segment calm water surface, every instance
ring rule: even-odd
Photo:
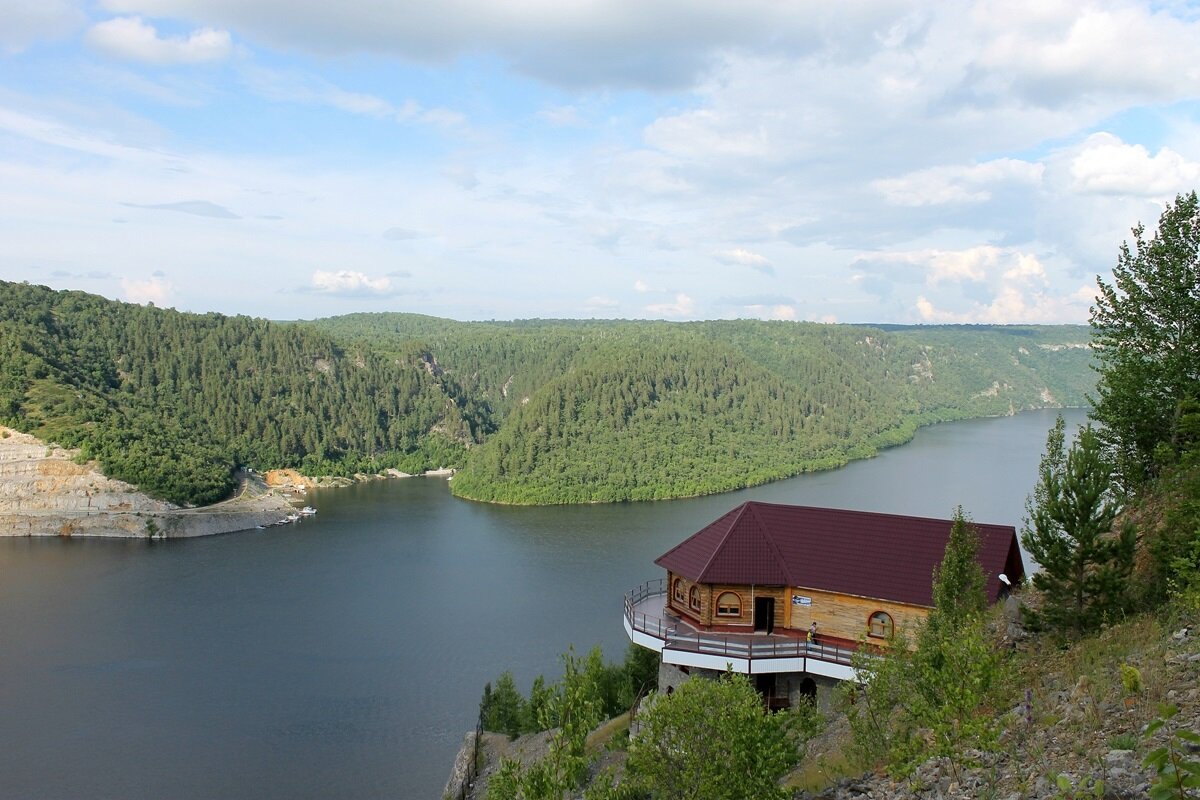
[[[524,689],[538,672],[554,678],[560,651],[601,644],[609,658],[620,658],[626,644],[620,618],[622,592],[659,573],[652,559],[725,511],[748,499],[947,517],[959,503],[978,521],[1019,525],[1053,412],[1034,412],[1013,417],[943,425],[921,431],[912,443],[839,470],[784,481],[755,489],[687,501],[552,508],[497,507],[455,500],[439,478],[381,482],[309,494],[320,514],[292,526],[204,539],[168,542],[0,539],[0,798],[438,798],[463,732],[472,727],[482,684],[509,668]],[[1068,423],[1083,422],[1084,412],[1067,412]]]

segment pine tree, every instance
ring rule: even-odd
[[[1092,345],[1100,363],[1094,418],[1103,424],[1097,433],[1124,482],[1131,487],[1156,474],[1179,444],[1180,425],[1189,401],[1200,400],[1200,211],[1195,191],[1166,205],[1153,236],[1147,241],[1143,225],[1133,228],[1134,245],[1122,244],[1111,285],[1098,278],[1100,293],[1092,310]]]
[[[1085,427],[1064,457],[1062,448],[1064,440],[1061,422],[1048,435],[1047,450],[1042,459],[1039,483],[1027,506],[1028,515],[1021,539],[1025,548],[1040,567],[1031,580],[1043,596],[1044,606],[1030,616],[1037,626],[1078,633],[1091,629],[1124,607],[1135,546],[1133,526],[1125,525],[1115,532],[1112,527],[1123,506],[1113,491],[1110,466],[1103,460],[1100,440],[1091,426]]]

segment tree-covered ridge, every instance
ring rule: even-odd
[[[412,471],[460,462],[466,445],[487,426],[455,400],[419,350],[385,357],[366,347],[340,345],[327,334],[304,325],[281,325],[253,318],[190,314],[117,302],[79,292],[56,292],[42,286],[0,282],[0,422],[66,446],[81,447],[85,457],[98,459],[108,475],[134,483],[147,493],[184,504],[214,502],[231,491],[233,466],[296,467],[314,474],[343,474],[392,466]]]
[[[466,393],[492,414],[499,431],[471,453],[452,488],[460,496],[505,502],[540,503],[653,499],[719,492],[837,465],[909,439],[921,424],[1050,406],[1083,404],[1094,385],[1086,327],[970,326],[883,328],[744,320],[689,323],[606,321],[457,322],[410,314],[358,314],[314,322],[343,340],[369,342],[385,351],[427,350]]]
[[[1087,406],[1095,392],[1096,378],[1089,327],[1085,326],[991,326],[951,325],[940,326],[883,327],[897,337],[921,345],[933,364],[945,364],[926,388],[930,401],[946,407],[956,406],[969,396],[974,406],[989,405],[994,413],[1008,413],[1003,405],[1010,400],[1018,404],[1012,410],[1022,410],[1021,401],[1033,396],[1046,405]]]
[[[862,455],[867,454],[865,434],[848,430],[845,416],[825,413],[813,399],[730,348],[715,343],[675,340],[669,345],[645,340],[632,347],[616,343],[596,347],[518,407],[456,477],[452,489],[461,496],[506,502],[541,503],[662,499],[733,489],[785,477],[807,469],[832,467],[844,463],[855,442],[863,442]]]
[[[506,502],[551,503],[667,498],[723,491],[837,465],[909,439],[919,424],[1061,404],[1082,404],[1090,385],[1084,328],[983,327],[898,329],[755,321],[689,323],[537,320],[502,323],[463,323],[410,314],[367,314],[290,325],[216,314],[199,315],[115,302],[87,294],[5,282],[0,303],[0,421],[99,459],[107,474],[136,484],[151,494],[186,504],[212,502],[229,493],[234,466],[299,468],[311,474],[345,474],[394,467],[410,472],[433,466],[462,467],[453,488],[461,496]]]

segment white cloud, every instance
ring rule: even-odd
[[[986,277],[989,268],[995,266],[1001,254],[1000,249],[990,246],[980,246],[961,251],[933,251],[924,256],[918,255],[916,257],[925,261],[927,268],[927,281],[931,286],[942,282],[983,281]]]
[[[66,35],[85,21],[85,16],[75,4],[64,0],[0,0],[0,19],[3,23],[0,27],[0,51],[19,54],[35,42],[46,39],[56,39]]]
[[[1046,283],[1046,270],[1037,258],[1031,255],[1017,252],[1015,264],[1003,273],[1003,277],[1006,281],[1030,283]]]
[[[426,108],[417,102],[409,99],[393,114],[398,121],[413,121],[448,128],[460,126],[466,122],[466,117],[460,113],[443,107]]]
[[[1200,181],[1200,162],[1190,161],[1169,148],[1163,147],[1153,156],[1140,144],[1129,145],[1110,133],[1097,133],[1089,137],[1071,163],[1070,170],[1075,190],[1082,193],[1128,195],[1151,197],[1169,196],[1195,187]]]
[[[944,250],[910,251],[881,254],[855,262],[862,270],[857,277],[864,288],[885,289],[888,296],[898,295],[921,323],[1028,323],[1033,324],[1080,323],[1086,321],[1094,290],[1063,279],[1061,269],[1057,277],[1037,255],[1010,247],[979,246],[956,251]],[[898,288],[895,283],[921,284],[921,292]]]
[[[326,294],[344,296],[381,296],[393,293],[392,280],[387,276],[373,277],[357,271],[340,270],[338,271],[315,271],[312,275],[311,290]]]
[[[450,0],[436,4],[407,0],[384,4],[362,0],[337,3],[301,3],[285,0],[103,0],[102,7],[117,13],[201,20],[211,25],[240,30],[246,37],[291,49],[300,48],[322,54],[378,53],[424,62],[446,63],[462,55],[482,52],[496,55],[522,73],[562,86],[678,87],[690,84],[705,68],[713,51],[766,45],[779,50],[806,50],[817,40],[819,27],[826,24],[847,38],[869,41],[876,19],[886,24],[898,14],[882,4],[854,11],[801,4],[781,4],[766,0],[745,0],[735,5],[719,0],[659,0],[637,3],[614,0],[567,4],[546,0],[524,0],[518,3],[498,4],[481,0]]]
[[[1034,185],[1040,182],[1044,171],[1043,164],[1005,158],[967,166],[941,166],[915,171],[901,177],[875,180],[871,185],[892,205],[913,207],[954,203],[980,203],[991,199],[993,186],[1010,183]]]
[[[671,318],[685,318],[691,316],[694,311],[694,300],[686,294],[677,294],[673,302],[647,305],[643,308],[647,314],[654,317]]]
[[[746,315],[757,319],[780,320],[792,321],[797,319],[797,312],[795,307],[791,305],[781,304],[773,306],[759,305],[748,305],[743,307]]]
[[[560,127],[580,126],[583,122],[576,107],[571,105],[562,105],[544,108],[538,112],[537,116],[552,125]]]
[[[878,253],[856,259],[852,266],[871,272],[886,273],[897,267],[911,274],[915,272],[925,284],[932,286],[945,283],[982,282],[1005,260],[1011,258],[1011,254],[997,247],[985,245],[958,250],[934,249]]]
[[[1200,28],[1194,15],[1181,8],[1178,16],[1173,15],[1169,5],[1157,7],[1119,0],[1080,3],[1076,0],[988,0],[977,5],[973,16],[985,36],[977,64],[992,73],[992,81],[1011,80],[1011,87],[1028,101],[1053,106],[1066,98],[1096,95],[1139,97],[1164,101],[1189,95],[1200,78],[1200,68],[1192,55],[1200,38]]]
[[[242,219],[239,215],[222,206],[208,201],[198,200],[190,200],[169,203],[153,204],[145,204],[125,202],[121,205],[134,208],[171,211],[218,219]]]
[[[135,16],[114,18],[94,25],[85,36],[88,43],[100,51],[117,58],[159,65],[199,63],[226,59],[232,52],[232,41],[228,31],[203,28],[194,31],[186,37],[161,37],[155,27]]]
[[[605,311],[617,308],[619,304],[616,300],[604,295],[597,295],[587,298],[584,302],[584,307],[588,312]]]
[[[1151,225],[1174,181],[1199,183],[1200,131],[1189,118],[1200,93],[1177,44],[1197,40],[1198,23],[1176,5],[1104,0],[854,4],[850,7],[754,0],[730,8],[713,0],[555,5],[548,0],[498,7],[474,1],[323,4],[268,0],[98,0],[96,6],[142,22],[152,43],[185,43],[197,27],[227,32],[242,57],[220,70],[149,71],[158,81],[213,108],[213,114],[171,113],[94,74],[57,94],[22,98],[0,88],[0,128],[15,134],[0,153],[0,204],[14,212],[0,266],[15,272],[43,247],[57,257],[45,269],[84,263],[77,251],[113,254],[88,263],[111,272],[170,263],[179,298],[286,317],[292,305],[319,306],[320,293],[220,299],[217,279],[195,288],[220,265],[254,263],[273,287],[308,285],[313,265],[348,265],[369,283],[403,265],[416,288],[424,310],[465,318],[571,314],[588,295],[620,297],[623,314],[681,315],[680,290],[694,309],[768,316],[833,314],[848,321],[910,321],[920,294],[936,313],[964,314],[975,308],[1037,309],[1036,293],[1065,298],[1089,275],[1112,265],[1118,241],[1139,218]],[[1131,32],[1125,46],[1140,59],[1156,47],[1172,51],[1140,62],[1141,73],[1109,81],[1088,30],[1106,47],[1114,19]],[[265,98],[239,156],[220,155],[216,141],[235,141],[240,120],[220,111],[254,105],[246,90]],[[744,295],[774,266],[773,298],[722,304],[717,298]],[[466,126],[450,105],[471,111],[473,128],[440,138],[414,126]],[[574,92],[534,86],[505,68],[568,87],[611,85],[619,90]],[[159,214],[114,207],[124,199],[185,213]],[[224,210],[243,218],[227,224],[186,215]],[[684,87],[688,93],[621,92],[619,87]],[[25,233],[40,221],[60,221],[63,233]],[[478,93],[481,84],[516,102],[497,105]],[[1110,123],[1128,139],[1085,137]],[[395,58],[451,64],[446,70],[397,64]],[[594,276],[614,275],[615,254],[631,270],[602,284]],[[282,141],[267,155],[258,146],[273,130]],[[1025,304],[996,305],[1009,285]],[[860,279],[850,281],[844,267],[855,252]],[[367,282],[341,289],[379,297]],[[14,79],[36,64],[14,58]],[[582,118],[588,124],[572,131],[548,130]]]
[[[765,256],[740,248],[730,250],[720,251],[715,254],[716,261],[728,265],[745,266],[768,275],[773,275],[775,271],[771,262]]]
[[[1025,289],[1013,284],[1007,284],[987,303],[978,302],[970,304],[966,311],[955,311],[938,307],[924,295],[918,296],[915,305],[920,321],[927,323],[982,324],[1054,324],[1066,321],[1075,322],[1086,318],[1091,300],[1094,295],[1089,295],[1087,287],[1082,287],[1073,292],[1062,295],[1055,295],[1042,291]]]
[[[160,307],[167,306],[170,297],[173,289],[172,285],[161,277],[155,276],[142,280],[123,278],[119,281],[127,301],[139,304],[145,304],[151,302]]]
[[[272,102],[327,106],[347,113],[377,118],[390,118],[400,122],[417,122],[446,128],[462,125],[465,121],[463,114],[444,108],[426,108],[411,98],[398,106],[374,94],[346,90],[320,77],[297,70],[277,70],[254,66],[244,66],[241,70],[242,78],[250,90]]]
[[[102,132],[70,125],[54,119],[0,106],[0,129],[34,142],[123,163],[147,165],[152,164],[160,169],[170,166],[170,158],[152,150],[113,140]]]
[[[422,234],[420,232],[402,227],[390,227],[381,234],[383,238],[390,241],[407,241],[421,238]]]

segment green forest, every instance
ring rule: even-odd
[[[306,322],[279,322],[126,304],[79,292],[6,282],[0,284],[0,423],[71,448],[151,495],[187,505],[213,503],[232,492],[236,468],[296,468],[309,475],[346,475],[395,468],[411,473],[438,467],[457,468],[451,489],[461,497],[505,503],[563,503],[660,499],[718,492],[836,466],[906,441],[922,424],[1051,406],[1084,405],[1095,386],[1086,326],[1002,326],[878,327],[759,321],[668,322],[539,320],[465,323],[413,314],[360,314]]]
[[[68,447],[81,447],[83,458],[98,459],[107,475],[134,483],[148,494],[182,504],[206,504],[225,498],[234,487],[233,472],[238,465],[257,468],[294,467],[311,474],[348,474],[394,467],[413,472],[461,460],[479,425],[426,367],[419,353],[383,356],[365,347],[344,347],[314,328],[215,314],[196,315],[111,301],[79,292],[58,292],[29,284],[0,283],[0,423]]]
[[[720,492],[836,466],[909,440],[919,425],[1059,405],[1085,405],[1094,385],[1087,327],[1001,326],[875,327],[751,321],[680,323],[619,321],[540,321],[460,323],[412,314],[356,314],[313,322],[346,343],[360,342],[397,354],[417,349],[435,354],[439,365],[497,428],[480,447],[474,448],[451,484],[455,495],[479,500],[535,504],[660,499]]]

